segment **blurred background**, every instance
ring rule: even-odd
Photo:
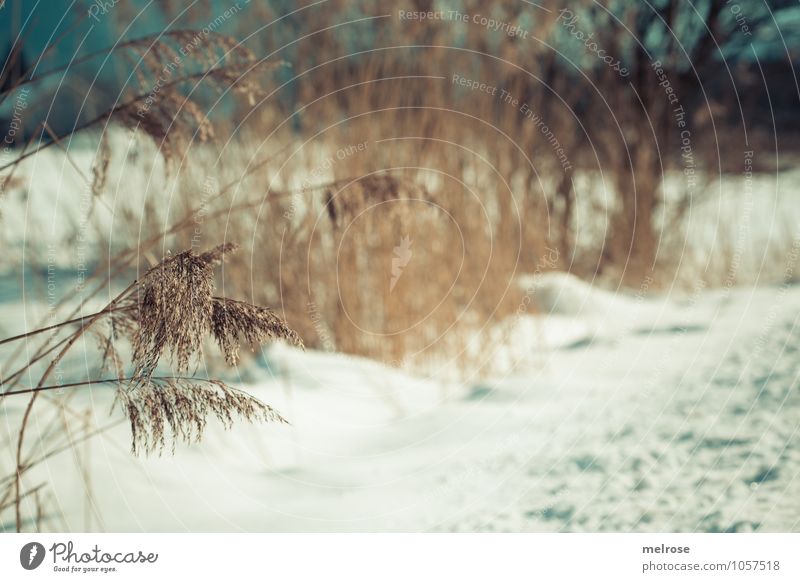
[[[559,259],[546,268],[564,270],[610,287],[691,285],[699,279],[715,284],[781,276],[779,256],[790,244],[796,215],[774,210],[786,203],[781,197],[756,204],[755,231],[742,243],[741,209],[757,191],[775,190],[777,177],[796,168],[798,139],[796,55],[800,41],[800,10],[794,2],[671,1],[651,2],[494,3],[490,2],[328,2],[305,6],[287,2],[190,3],[76,2],[57,10],[35,3],[7,2],[0,15],[6,36],[2,87],[10,89],[18,79],[42,79],[4,95],[0,125],[10,128],[23,96],[25,111],[11,137],[15,149],[27,142],[98,140],[99,124],[72,134],[130,99],[173,102],[173,124],[164,123],[161,140],[177,148],[182,170],[167,187],[149,169],[141,192],[119,195],[139,206],[99,220],[97,231],[111,249],[135,244],[122,223],[132,221],[136,238],[167,228],[177,208],[187,209],[203,195],[203,184],[220,184],[270,154],[278,158],[237,188],[238,201],[264,200],[256,218],[223,212],[202,227],[207,232],[224,219],[229,231],[247,232],[251,248],[238,259],[247,271],[240,284],[270,306],[279,303],[310,345],[321,345],[316,327],[324,326],[338,349],[394,361],[426,349],[462,318],[462,306],[468,302],[478,321],[503,316],[519,302],[514,276],[531,272],[555,249]],[[242,58],[275,64],[253,75],[264,92],[243,101],[230,90],[214,91],[203,82],[203,69]],[[402,237],[414,239],[420,252],[389,293],[385,268],[379,274],[346,253],[365,253],[390,261]],[[264,196],[266,191],[316,187],[302,195]],[[278,256],[285,242],[314,251]],[[195,124],[181,141],[168,133],[183,123]],[[192,147],[209,161],[192,171]],[[172,248],[188,242],[185,231],[168,240]],[[127,120],[128,128],[142,133],[141,119]],[[420,20],[401,16],[420,12],[438,15]],[[147,165],[161,163],[147,151],[140,158]],[[173,192],[167,199],[150,190],[166,187]],[[43,260],[30,246],[29,266]],[[232,205],[230,198],[215,201],[217,211]],[[165,82],[182,97],[159,90]],[[387,236],[366,236],[384,228]],[[112,116],[103,126],[120,125]],[[307,306],[314,303],[316,325]],[[59,224],[60,238],[71,234]]]
[[[309,352],[254,347],[232,371],[212,349],[204,353],[200,370],[264,390],[294,424],[291,430],[212,438],[209,459],[224,457],[217,478],[240,475],[245,499],[258,499],[265,487],[274,503],[266,516],[224,497],[202,516],[186,499],[173,499],[175,515],[143,508],[151,491],[129,492],[134,505],[127,514],[80,476],[70,487],[84,505],[66,508],[55,528],[228,529],[621,529],[729,531],[797,529],[798,448],[797,338],[800,148],[800,5],[794,0],[350,1],[197,0],[186,2],[132,0],[6,1],[0,11],[0,241],[0,329],[4,338],[93,310],[166,256],[235,241],[241,248],[217,273],[217,294],[271,307],[298,332]],[[45,349],[3,345],[2,378],[7,389],[36,381],[11,372]],[[96,346],[63,362],[63,381],[97,378]],[[131,468],[153,472],[159,494],[181,481],[164,460]],[[80,407],[74,435],[89,435],[100,423]],[[194,458],[181,468],[187,481],[217,465]],[[100,484],[119,466],[87,456]],[[380,519],[396,498],[420,510]],[[454,519],[475,498],[490,506]],[[249,464],[224,456],[230,443]],[[214,497],[198,485],[197,504]],[[509,481],[498,486],[493,477],[509,470]],[[491,501],[512,496],[511,509]],[[15,421],[25,408],[8,408]]]

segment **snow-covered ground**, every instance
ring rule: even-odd
[[[31,486],[44,481],[55,495],[47,526],[52,529],[134,531],[800,531],[800,328],[800,285],[714,291],[702,290],[677,298],[637,298],[601,292],[571,278],[558,275],[538,280],[539,300],[553,313],[505,322],[513,331],[513,348],[497,345],[498,355],[517,362],[507,375],[456,384],[421,378],[362,359],[275,346],[242,371],[240,386],[279,409],[292,426],[238,424],[228,433],[212,425],[203,442],[159,458],[132,458],[125,424],[76,449],[92,460],[89,485],[95,508],[87,507],[86,485],[73,450],[51,458],[26,479]],[[73,404],[92,401],[98,426],[109,422],[110,390],[99,388],[78,392]],[[5,401],[0,422],[0,443],[15,429],[25,400]],[[31,425],[30,440],[52,415],[52,408],[42,404]],[[3,314],[10,314],[15,305],[6,303]]]

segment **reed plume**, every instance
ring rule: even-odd
[[[167,257],[118,295],[105,309],[79,321],[89,321],[70,336],[36,387],[3,392],[4,396],[27,394],[36,395],[44,391],[96,384],[117,384],[117,398],[131,425],[133,453],[162,452],[171,440],[173,451],[176,441],[190,443],[200,440],[209,415],[215,417],[228,429],[235,419],[287,422],[274,409],[259,400],[216,379],[178,375],[154,375],[164,355],[169,355],[174,373],[185,374],[193,361],[200,357],[207,337],[216,339],[228,364],[238,364],[240,339],[252,345],[281,340],[302,348],[302,340],[282,319],[269,309],[227,298],[214,296],[214,270],[237,245],[228,243],[199,254],[190,249]],[[87,331],[96,336],[101,352],[101,370],[113,369],[115,378],[83,381],[70,384],[45,385],[45,380],[69,348]],[[127,338],[132,344],[132,374],[126,377],[117,342]],[[13,339],[21,339],[40,332],[37,330]],[[75,324],[77,320],[62,324]]]
[[[132,453],[144,452],[148,454],[161,453],[169,444],[174,452],[176,442],[192,443],[201,440],[209,416],[215,417],[228,429],[232,427],[235,417],[252,422],[265,421],[287,422],[279,413],[259,400],[218,380],[173,378],[150,378],[132,390],[121,387],[118,393],[120,403],[129,420],[132,434]]]
[[[236,365],[239,360],[240,337],[253,346],[269,341],[283,339],[294,345],[302,347],[302,341],[294,330],[288,327],[286,323],[269,309],[238,301],[221,298],[213,298],[211,320],[212,332],[229,365]]]
[[[136,366],[134,377],[145,379],[150,377],[164,351],[168,350],[175,361],[178,372],[183,372],[188,369],[191,358],[201,351],[203,339],[209,331],[212,311],[212,294],[214,286],[213,264],[206,255],[198,255],[192,249],[168,258],[148,272],[140,285],[140,299],[138,304],[139,326],[134,339],[133,360]]]
[[[170,434],[173,444],[180,439],[188,443],[200,440],[208,415],[213,415],[230,428],[235,415],[245,420],[286,421],[266,404],[217,380],[179,377],[153,377],[163,353],[168,352],[178,373],[186,372],[192,360],[200,356],[206,337],[214,336],[228,363],[233,366],[238,363],[239,337],[251,345],[280,340],[302,347],[301,339],[282,319],[268,309],[240,301],[213,296],[214,284],[213,268],[223,261],[226,254],[236,250],[236,245],[228,243],[201,254],[188,250],[167,258],[147,272],[138,286],[139,297],[133,317],[135,331],[132,336],[134,372],[127,385],[120,384],[118,395],[131,424],[133,453],[163,451]]]

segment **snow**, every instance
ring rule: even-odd
[[[709,196],[693,205],[682,230],[685,270],[701,268],[722,249],[739,254],[739,267],[730,287],[693,289],[661,295],[614,290],[561,273],[522,274],[517,285],[534,296],[536,307],[500,323],[470,346],[476,355],[491,352],[491,375],[454,381],[446,368],[428,378],[361,358],[273,345],[225,379],[277,408],[292,425],[236,425],[231,432],[210,424],[204,441],[156,459],[131,456],[129,428],[122,422],[99,437],[46,459],[25,478],[30,487],[43,482],[52,495],[46,527],[53,530],[176,531],[800,531],[800,384],[798,380],[800,290],[795,272],[781,285],[784,264],[773,260],[778,272],[765,277],[768,252],[784,252],[797,216],[793,171],[713,187]],[[76,280],[76,236],[87,235],[87,249],[99,242],[93,233],[115,228],[109,217],[127,208],[140,209],[153,192],[171,191],[156,160],[146,169],[140,160],[148,158],[126,133],[116,134],[109,191],[126,194],[94,207],[92,227],[84,224],[94,145],[75,149],[73,159],[80,173],[54,148],[34,156],[20,166],[21,185],[9,187],[2,200],[4,254],[0,272],[35,258],[56,266],[59,283]],[[23,280],[9,274],[0,277],[0,330],[5,338],[37,325],[60,297],[42,299],[45,273],[25,272]],[[0,405],[0,472],[13,472],[12,447],[26,400],[15,396]],[[73,390],[72,408],[90,405],[96,427],[117,421],[112,390],[101,386]],[[91,375],[97,347],[88,339],[77,344],[63,366],[67,377]],[[27,438],[33,449],[57,411],[42,398],[35,409]],[[578,243],[591,248],[606,225],[586,223]],[[14,528],[8,511],[0,513],[0,531]],[[577,177],[581,194],[592,187],[592,176]],[[746,274],[761,276],[760,287],[744,287]],[[597,200],[581,195],[578,203],[591,207]]]
[[[46,460],[26,482],[47,482],[56,498],[52,529],[126,531],[791,531],[800,530],[800,391],[798,387],[800,288],[792,285],[699,292],[683,297],[638,297],[605,291],[565,275],[551,275],[535,281],[544,313],[517,317],[505,323],[521,341],[495,345],[497,355],[511,362],[506,373],[456,384],[417,376],[360,358],[275,345],[240,371],[237,384],[277,408],[291,421],[291,426],[238,424],[230,433],[211,425],[204,441],[156,459],[130,456],[128,428],[122,424],[95,441]],[[112,392],[105,388],[78,390],[72,405],[92,401],[96,424],[107,424]],[[89,457],[94,511],[87,512],[86,488],[75,455]],[[24,400],[5,406],[0,426],[13,434]],[[32,441],[54,411],[41,405],[30,428]]]

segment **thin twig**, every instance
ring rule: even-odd
[[[125,377],[123,378],[113,378],[90,380],[67,383],[54,385],[42,386],[15,391],[6,392],[5,395],[14,395],[29,394],[46,391],[55,390],[62,388],[68,388],[98,384],[122,384],[137,380],[137,377]],[[201,382],[207,381],[209,379],[184,376],[154,376],[152,380],[183,380]]]
[[[114,312],[130,309],[132,307],[123,307],[110,310],[106,309],[77,318],[55,324],[47,327],[41,328],[15,336],[0,340],[0,345],[8,343],[29,337],[51,330],[77,323],[83,324],[86,321],[97,316]]]
[[[89,322],[74,333],[70,340],[51,362],[41,378],[37,387],[42,387],[49,376],[75,342],[107,311],[113,308],[126,297],[128,293],[138,285],[139,281],[135,280],[108,304],[106,308],[92,317]],[[15,482],[15,515],[17,532],[21,531],[22,523],[20,491],[21,483],[21,476],[20,469],[22,465],[22,455],[25,432],[33,406],[38,396],[38,392],[34,391],[24,413],[17,443],[16,460],[17,472]]]

